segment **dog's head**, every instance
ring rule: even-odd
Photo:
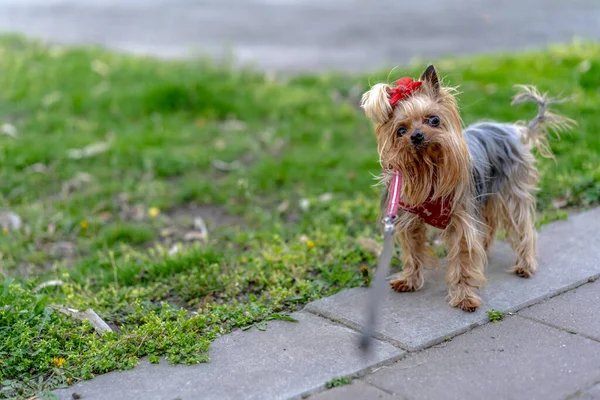
[[[375,122],[379,156],[383,167],[400,171],[403,178],[403,187],[402,194],[405,200],[413,205],[420,205],[429,198],[435,199],[448,197],[468,183],[470,162],[468,150],[462,134],[462,125],[453,90],[442,86],[434,66],[430,65],[423,73],[418,82],[413,82],[409,77],[399,80],[396,87],[385,84],[376,84],[363,95],[361,104],[367,116]]]

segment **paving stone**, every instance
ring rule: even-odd
[[[448,306],[445,298],[447,293],[443,268],[428,274],[424,287],[416,293],[397,293],[388,289],[381,309],[380,323],[376,335],[411,350],[420,349],[439,342],[445,338],[468,330],[487,321],[487,311],[493,309],[505,311],[515,311],[577,286],[600,274],[600,231],[596,228],[600,222],[600,208],[572,216],[568,220],[555,222],[542,228],[538,242],[540,267],[538,273],[528,280],[507,272],[514,263],[514,254],[504,242],[497,242],[492,249],[486,274],[489,284],[481,291],[482,307],[474,313],[467,313]],[[307,305],[307,310],[317,313],[359,329],[363,322],[368,290],[364,288],[354,288]]]
[[[483,312],[466,313],[448,306],[445,300],[447,292],[443,283],[438,278],[436,282],[429,280],[419,292],[398,294],[390,290],[385,293],[382,305],[380,309],[380,322],[376,331],[376,336],[397,344],[408,350],[413,350],[422,348],[440,341],[447,336],[463,332],[485,322],[487,317]],[[321,300],[308,305],[306,309],[341,322],[359,330],[363,320],[369,292],[364,288],[355,288]]]
[[[393,395],[391,395],[365,382],[359,380],[353,382],[351,385],[347,385],[327,390],[310,397],[310,400],[389,400],[399,398]]]
[[[600,383],[596,383],[596,384],[586,390],[582,391],[579,391],[578,393],[568,399],[579,400],[600,400]]]
[[[531,318],[556,326],[569,331],[575,332],[600,340],[600,317],[598,313],[598,306],[600,303],[600,281],[587,284],[546,301],[521,311],[519,315],[525,316]]]
[[[397,363],[381,369],[374,374],[363,378],[368,382],[386,391],[406,399],[450,400],[463,399],[509,400],[513,399],[542,400],[564,399],[581,387],[589,387],[600,375],[600,343],[583,337],[575,335],[526,319],[514,316],[500,322],[488,324],[435,347],[410,355]]]
[[[598,381],[590,386],[584,389],[580,389],[566,397],[565,400],[600,400],[600,378]]]
[[[358,348],[358,334],[345,327],[308,313],[301,312],[293,315],[299,322],[272,321],[265,332],[255,329],[240,331],[221,337],[212,344],[210,351],[211,359],[209,363],[188,366],[180,365],[172,366],[165,362],[155,365],[145,362],[130,371],[109,373],[56,392],[60,399],[71,399],[72,392],[78,392],[86,400],[99,399],[116,400],[120,399],[169,400],[177,398],[182,400],[201,399],[284,399],[303,394],[324,387],[325,382],[334,377],[353,374],[391,359],[395,359],[402,355],[402,351],[386,343],[375,342],[375,350],[369,358],[363,357]]]

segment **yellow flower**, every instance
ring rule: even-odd
[[[80,227],[85,230],[88,229],[89,225],[89,224],[86,220],[82,220],[80,223]]]
[[[154,218],[159,215],[160,211],[157,207],[151,207],[148,211],[149,216],[153,218]]]
[[[8,229],[7,228],[3,228],[2,231],[2,232],[4,235],[8,234]]]
[[[65,358],[61,357],[54,357],[51,361],[55,366],[60,368],[65,362],[66,361]]]
[[[315,247],[315,245],[314,241],[311,240],[307,240],[306,242],[306,246],[310,249],[311,249]]]

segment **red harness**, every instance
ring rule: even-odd
[[[401,200],[402,176],[398,171],[394,171],[392,180],[388,183],[389,197],[389,201],[386,213],[386,217],[393,219],[397,216],[398,209],[418,215],[424,222],[436,228],[445,229],[449,224],[451,216],[452,203],[451,199],[444,199],[428,200],[418,206],[412,206],[406,203]]]

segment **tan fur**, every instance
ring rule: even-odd
[[[535,159],[530,153],[528,166],[520,169],[522,176],[518,177],[507,192],[502,194],[502,210],[500,217],[507,234],[508,241],[516,255],[516,265],[510,270],[522,277],[529,278],[537,269],[537,252],[536,248],[537,234],[535,227],[536,202],[534,194],[537,189],[538,172],[535,166]]]
[[[458,205],[455,209],[450,225],[444,232],[444,237],[448,247],[448,264],[446,276],[446,283],[449,289],[448,296],[449,304],[465,311],[472,312],[479,307],[480,301],[473,289],[483,287],[486,281],[483,272],[487,259],[483,244],[483,236],[476,223],[472,221],[468,210],[462,205]]]
[[[431,65],[422,76],[423,84],[413,95],[399,102],[393,110],[389,105],[389,85],[377,84],[363,96],[362,105],[368,117],[374,121],[380,160],[383,167],[400,171],[402,176],[402,199],[412,205],[419,205],[429,199],[453,199],[451,223],[441,234],[448,247],[448,264],[446,276],[449,304],[469,312],[476,310],[481,304],[475,290],[485,285],[484,268],[487,262],[487,251],[493,243],[497,228],[501,225],[507,232],[508,240],[516,254],[517,261],[512,271],[523,277],[530,277],[536,270],[535,192],[538,178],[534,157],[528,153],[527,166],[521,166],[515,173],[516,182],[499,195],[490,197],[480,214],[476,208],[474,183],[471,177],[471,157],[463,136],[462,125],[453,89],[440,86],[435,71]],[[418,290],[424,283],[423,268],[434,263],[431,248],[427,245],[426,226],[418,216],[403,212],[397,222],[397,237],[401,245],[404,268],[399,278],[391,281],[392,289],[402,292]],[[538,147],[547,155],[542,122],[547,121],[556,129],[564,128],[573,121],[545,112],[545,104],[552,102],[530,88],[521,88],[523,92],[514,99],[517,103],[531,97],[540,104],[540,114],[527,127],[523,126],[523,142]],[[411,134],[419,128],[426,138],[422,148],[411,143]],[[426,122],[431,115],[439,116],[441,123],[438,127],[429,126]],[[408,131],[401,138],[397,133],[401,126]],[[382,206],[388,201],[384,196]]]
[[[496,232],[499,226],[499,216],[502,212],[502,204],[499,198],[495,197],[491,197],[485,206],[482,211],[482,217],[485,228],[484,236],[483,241],[484,250],[487,252],[495,240]]]
[[[376,126],[379,156],[383,165],[401,171],[403,178],[402,196],[413,205],[420,205],[431,196],[433,200],[450,196],[462,197],[468,189],[463,186],[469,182],[470,166],[468,150],[462,136],[461,120],[457,110],[455,100],[449,91],[444,89],[435,97],[427,93],[427,84],[424,91],[398,104],[392,118]],[[427,153],[416,151],[410,140],[410,134],[417,129],[422,129],[428,139]],[[429,115],[437,115],[442,119],[444,126],[433,128],[423,124],[423,118]],[[409,130],[401,139],[397,137],[396,132],[402,125]],[[444,173],[438,173],[441,169]]]
[[[378,124],[382,124],[388,121],[392,112],[392,108],[389,103],[389,98],[388,91],[390,86],[386,84],[376,84],[362,96],[361,102],[361,106],[365,111],[366,116]]]
[[[404,267],[402,272],[398,278],[390,282],[393,289],[400,292],[408,292],[420,289],[424,283],[423,268],[434,266],[436,263],[432,249],[428,244],[426,233],[426,226],[420,218],[413,214],[405,213],[401,217],[397,223],[398,229],[398,233],[397,237],[402,248],[402,259]]]

